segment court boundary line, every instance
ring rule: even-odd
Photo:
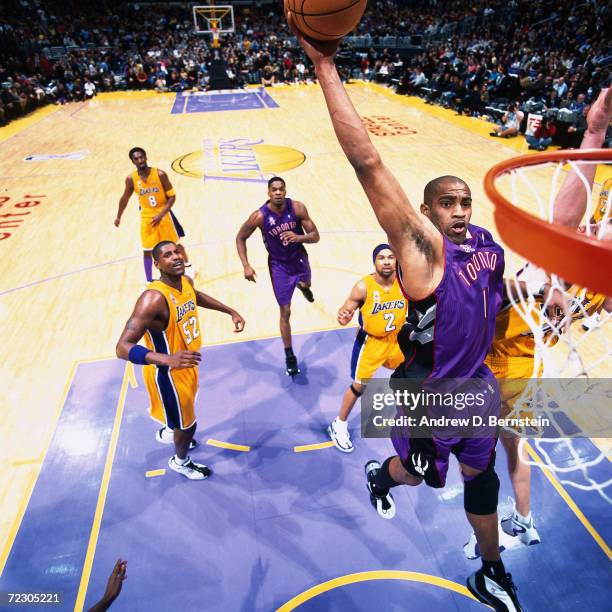
[[[100,485],[97,503],[89,536],[86,554],[74,608],[75,612],[79,612],[83,610],[88,587],[103,516],[106,499],[120,431],[129,384],[134,390],[138,385],[131,362],[126,362],[123,378],[117,403],[114,421],[106,457],[103,475]]]
[[[427,584],[439,587],[478,601],[469,591],[466,587],[455,582],[434,575],[418,572],[402,570],[372,570],[347,574],[316,585],[300,593],[278,608],[275,612],[290,612],[304,603],[313,599],[319,595],[343,586],[362,582],[384,580],[397,580]]]
[[[248,452],[253,448],[249,445],[242,445],[224,441],[217,440],[210,437],[206,442],[206,444],[213,447],[241,452]]]
[[[331,440],[317,443],[300,445],[296,445],[293,449],[294,453],[308,452],[328,448],[334,447],[334,442]]]
[[[560,483],[552,471],[543,461],[539,455],[532,447],[529,443],[526,443],[526,450],[532,458],[538,464],[542,471],[553,487],[566,504],[607,557],[612,561],[612,551],[608,545],[570,495],[566,488]]]

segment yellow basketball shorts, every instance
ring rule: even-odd
[[[195,404],[198,388],[198,368],[171,369],[166,366],[147,365],[143,367],[143,377],[151,401],[150,414],[153,419],[172,429],[178,428],[184,430],[189,428],[196,422],[195,411]]]
[[[363,329],[359,329],[355,341],[352,354],[351,365],[351,376],[354,381],[360,384],[365,380],[373,377],[378,368],[382,366],[394,370],[404,361],[404,356],[397,342],[397,337],[393,336],[386,339],[381,339],[368,335]]]
[[[504,418],[510,413],[516,401],[521,395],[527,386],[529,379],[533,378],[534,360],[532,357],[492,357],[490,354],[485,360],[485,364],[489,367],[499,384],[502,403],[502,412],[501,417]],[[521,410],[521,416],[526,417],[530,415],[526,412]]]
[[[153,249],[155,245],[162,241],[168,240],[176,243],[179,239],[179,233],[173,218],[169,211],[162,219],[158,225],[154,227],[151,224],[152,218],[141,218],[141,241],[143,250],[149,251]]]

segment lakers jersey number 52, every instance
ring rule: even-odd
[[[195,401],[198,385],[198,367],[173,370],[166,366],[146,365],[143,369],[143,375],[147,389],[151,398],[151,417],[171,428],[189,429],[195,422]],[[187,279],[183,276],[181,291],[176,290],[160,281],[155,281],[148,285],[150,289],[159,291],[166,299],[169,311],[168,325],[163,332],[147,331],[144,338],[146,346],[155,352],[173,354],[181,350],[200,350],[202,343],[202,334],[198,316],[195,291]]]

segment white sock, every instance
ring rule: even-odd
[[[176,464],[183,466],[187,464],[189,462],[190,458],[188,455],[185,459],[180,459],[175,453],[174,459]]]
[[[530,510],[527,516],[524,516],[519,513],[515,507],[515,518],[521,523],[527,525],[531,522],[532,518],[532,514]]]
[[[348,428],[348,423],[349,422],[341,420],[338,416],[334,421],[337,428],[346,431]]]

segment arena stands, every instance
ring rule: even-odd
[[[552,0],[537,2],[525,0],[437,0],[372,0],[356,32],[343,43],[339,60],[345,79],[360,78],[387,84],[402,94],[424,96],[431,104],[440,104],[461,113],[500,119],[510,103],[518,103],[525,118],[519,131],[524,132],[528,112],[554,117],[557,124],[556,141],[571,147],[578,139],[585,109],[610,79],[611,51],[604,24],[610,19],[608,5],[602,2],[560,5]],[[106,0],[87,7],[70,0],[11,0],[0,7],[0,120],[3,124],[42,105],[85,100],[100,92],[122,89],[153,89],[160,92],[209,89],[211,63],[215,58],[209,38],[195,33],[189,4],[135,3]],[[309,63],[288,31],[278,4],[235,7],[236,33],[223,37],[220,51],[231,87],[306,82],[315,78]]]

